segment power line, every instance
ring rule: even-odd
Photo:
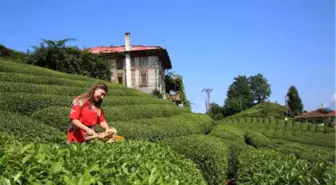
[[[210,94],[213,90],[214,89],[205,88],[201,91],[204,92],[208,93],[207,94],[207,99],[205,100],[206,108],[207,113],[208,112],[210,108]]]

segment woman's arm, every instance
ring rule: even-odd
[[[100,121],[100,125],[105,131],[105,132],[110,128],[106,121],[105,120],[101,122]]]
[[[72,122],[75,126],[85,131],[90,135],[95,135],[96,133],[94,130],[88,127],[83,124],[77,119],[73,119]]]

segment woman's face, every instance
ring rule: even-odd
[[[94,100],[97,102],[102,101],[106,94],[105,90],[99,88],[95,90],[94,96]]]

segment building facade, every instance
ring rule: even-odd
[[[96,47],[89,49],[89,52],[102,55],[106,57],[111,64],[111,73],[112,71],[111,81],[115,83],[123,84],[128,87],[137,89],[142,91],[146,93],[152,93],[154,89],[164,93],[165,91],[165,74],[166,70],[173,68],[172,67],[169,55],[168,55],[167,51],[159,46],[153,46],[131,45],[130,42],[130,33],[125,33],[125,45],[119,46],[104,46]]]

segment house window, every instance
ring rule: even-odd
[[[116,61],[117,67],[117,69],[123,69],[124,67],[124,60],[120,59]]]
[[[135,70],[133,69],[131,74],[132,74],[131,78],[132,76],[132,85],[135,85]]]
[[[147,86],[148,84],[148,72],[146,71],[140,71],[140,85],[143,86]]]
[[[140,67],[144,67],[148,66],[148,57],[140,57],[139,59],[139,63]]]
[[[132,58],[131,61],[131,67],[135,67],[135,58]]]

